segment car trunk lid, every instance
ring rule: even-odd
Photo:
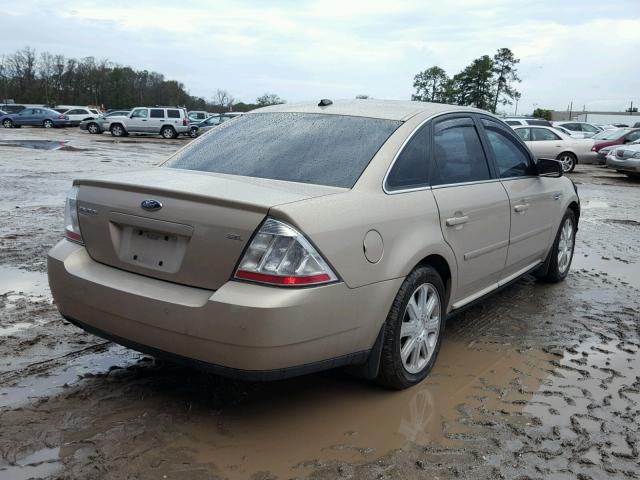
[[[234,268],[248,241],[271,207],[325,195],[343,192],[342,188],[319,186],[265,179],[163,168],[155,168],[142,171],[122,173],[75,181],[79,188],[77,205],[81,233],[89,255],[98,262],[129,271],[177,283],[214,290],[220,287],[231,277]]]

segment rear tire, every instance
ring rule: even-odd
[[[564,280],[568,274],[571,264],[575,248],[576,228],[576,219],[574,211],[569,209],[565,212],[551,250],[545,264],[549,264],[546,272],[542,274],[533,273],[538,279],[552,283],[556,283]]]
[[[43,122],[43,127],[48,129],[53,128],[54,128],[54,124],[53,121],[49,120],[50,119],[45,119]]]
[[[121,137],[125,136],[126,132],[123,126],[119,124],[115,124],[110,126],[110,133],[115,137]]]
[[[173,128],[174,127],[167,126],[163,126],[160,132],[160,135],[165,139],[173,139],[177,137],[178,136],[176,132]]]
[[[189,132],[189,137],[192,138],[196,138],[198,135],[198,129],[196,128],[191,128]]]
[[[558,155],[557,159],[561,162],[564,173],[568,173],[573,172],[577,163],[577,157],[573,153],[569,152],[564,152]]]
[[[12,120],[10,119],[7,119],[3,120],[2,124],[4,128],[13,128],[14,125]]]
[[[100,133],[100,129],[98,125],[95,123],[89,123],[87,126],[87,131],[91,134],[96,134]]]
[[[430,373],[436,360],[441,344],[446,321],[446,306],[444,282],[436,270],[429,266],[420,266],[410,273],[400,287],[384,325],[384,338],[377,382],[385,386],[396,389],[404,389],[419,383]]]

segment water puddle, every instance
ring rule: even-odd
[[[4,295],[9,293],[20,294],[24,296],[35,297],[41,297],[50,298],[50,292],[48,284],[47,275],[41,272],[33,272],[20,269],[16,267],[4,266],[0,266],[0,295]]]
[[[59,456],[60,448],[46,448],[36,452],[9,466],[0,466],[0,479],[15,480],[24,480],[48,477],[57,473],[62,467],[59,461]]]
[[[64,358],[60,365],[44,372],[25,375],[9,385],[4,384],[0,393],[0,408],[7,407],[13,408],[27,404],[30,400],[53,396],[60,393],[63,389],[78,383],[83,377],[104,374],[115,368],[124,368],[134,363],[140,358],[140,354],[120,346],[115,346],[110,343],[102,347],[94,348],[88,353],[75,356],[69,356]]]
[[[576,270],[583,269],[591,273],[595,273],[623,281],[639,289],[640,289],[640,268],[637,264],[618,257],[610,257],[604,256],[600,253],[595,253],[589,252],[586,257],[583,253],[576,252],[572,261],[572,269]]]
[[[386,390],[365,382],[359,382],[350,377],[338,378],[332,375],[307,377],[267,385],[258,397],[217,414],[204,414],[195,421],[176,425],[175,447],[189,451],[197,464],[214,464],[217,470],[230,478],[248,478],[255,472],[268,471],[280,478],[290,478],[294,469],[298,475],[307,467],[320,462],[338,460],[351,462],[372,461],[391,451],[411,444],[448,446],[455,447],[458,443],[454,436],[464,434],[470,427],[458,422],[460,406],[472,402],[479,395],[486,395],[485,385],[507,385],[518,371],[533,382],[528,388],[534,392],[539,386],[539,376],[526,376],[540,360],[511,351],[492,351],[476,350],[460,343],[445,342],[435,369],[427,380],[414,388],[398,392]]]
[[[58,150],[64,148],[66,145],[67,141],[38,140],[0,140],[0,146],[15,147],[20,147],[32,149],[45,150]]]

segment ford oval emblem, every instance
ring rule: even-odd
[[[141,208],[148,211],[154,211],[158,210],[162,208],[162,203],[156,200],[152,199],[148,199],[141,202]]]

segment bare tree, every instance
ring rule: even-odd
[[[217,106],[221,106],[227,108],[231,108],[235,102],[234,97],[227,91],[223,89],[217,89],[212,99],[212,103]]]

